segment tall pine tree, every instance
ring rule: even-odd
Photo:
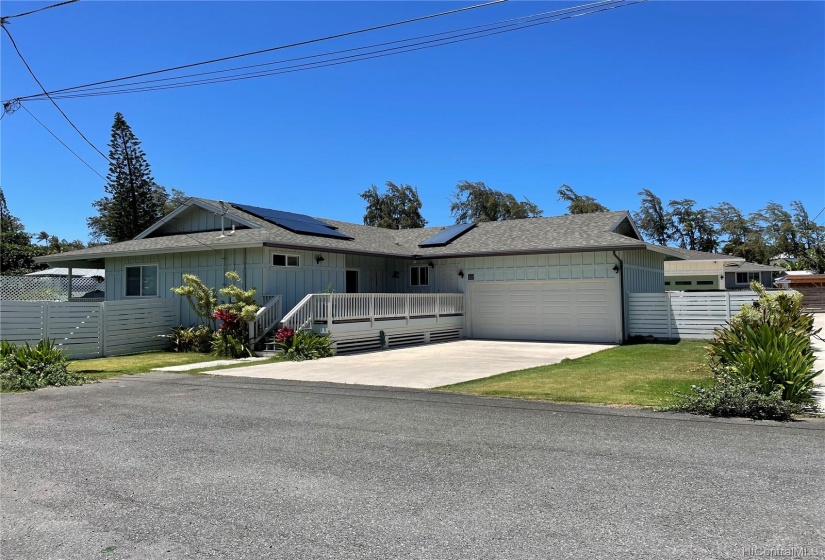
[[[119,111],[115,115],[111,134],[109,158],[110,162],[105,190],[108,195],[92,203],[99,215],[86,219],[93,239],[114,242],[126,241],[132,239],[163,216],[168,195],[164,187],[156,184],[152,176],[150,166],[137,138],[122,115]]]

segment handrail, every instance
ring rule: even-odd
[[[280,321],[285,327],[291,328],[297,331],[302,329],[312,322],[313,314],[312,301],[318,294],[307,294],[304,298],[287,313]]]
[[[464,294],[456,293],[416,294],[394,293],[362,293],[358,294],[336,293],[323,293],[321,294],[308,294],[280,320],[283,326],[296,330],[309,329],[318,322],[325,323],[328,330],[337,322],[368,322],[373,323],[377,320],[402,319],[409,321],[410,318],[435,317],[437,321],[441,316],[464,315]]]
[[[255,319],[248,324],[250,342],[254,344],[262,338],[274,327],[280,322],[280,318],[282,311],[282,302],[283,298],[280,294],[275,296],[264,296],[265,302],[263,306],[257,311]]]

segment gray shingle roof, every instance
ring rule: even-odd
[[[724,270],[728,272],[749,272],[772,271],[782,271],[785,269],[779,266],[766,265],[750,262],[738,262],[736,263],[725,264]]]
[[[680,248],[668,247],[668,249],[681,255],[682,255],[684,260],[722,260],[745,261],[742,258],[723,254],[699,251]]]
[[[237,230],[232,234],[221,237],[218,231],[151,237],[52,255],[39,259],[50,262],[103,258],[115,255],[208,250],[218,250],[235,247],[268,246],[405,257],[421,256],[426,257],[467,256],[489,254],[552,252],[644,248],[645,244],[641,241],[612,231],[621,220],[628,217],[628,212],[612,212],[544,218],[536,218],[496,222],[483,222],[446,246],[422,248],[417,245],[445,228],[433,227],[405,230],[391,230],[320,218],[354,239],[348,240],[297,234],[233,208],[232,212],[261,227]],[[217,200],[197,199],[212,205],[218,205]]]

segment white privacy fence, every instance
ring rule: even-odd
[[[169,344],[168,334],[171,328],[179,325],[179,303],[177,299],[148,299],[123,301],[95,302],[0,301],[0,338],[15,343],[28,342],[33,345],[42,339],[51,339],[73,359],[129,354],[149,350],[165,349]]]
[[[759,296],[753,291],[735,292],[692,292],[640,293],[628,294],[628,336],[649,336],[666,339],[708,339],[713,337],[713,331],[739,312],[742,305],[755,301]]]
[[[105,281],[94,277],[73,277],[71,295],[69,293],[67,277],[22,276],[0,276],[0,300],[5,301],[66,301],[70,298],[81,298],[93,292],[100,292],[100,294],[91,294],[102,298],[102,293],[105,289]]]

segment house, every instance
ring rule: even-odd
[[[222,286],[225,271],[238,271],[246,287],[256,287],[264,317],[254,339],[280,323],[327,332],[341,345],[346,341],[417,342],[462,337],[493,339],[619,342],[624,339],[626,295],[631,292],[664,292],[664,260],[682,257],[669,248],[646,245],[627,211],[399,230],[390,230],[241,204],[193,198],[130,241],[45,256],[38,259],[57,267],[105,267],[107,301],[138,298],[178,298],[169,289],[181,285],[183,273],[197,274],[207,285]],[[179,302],[182,324],[197,322],[185,301]]]
[[[681,260],[667,261],[664,266],[665,289],[669,291],[748,290],[751,281],[756,280],[769,289],[773,286],[773,280],[783,269],[778,266],[769,266],[745,261],[745,259],[728,255],[677,248],[671,248],[671,251],[681,256]]]
[[[775,285],[782,289],[792,289],[802,294],[803,300],[803,305],[808,312],[825,312],[825,274],[814,274],[807,271],[790,271],[775,280]]]

